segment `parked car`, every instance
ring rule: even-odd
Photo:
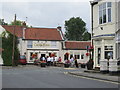
[[[23,64],[26,65],[27,61],[25,55],[20,55],[19,64]]]

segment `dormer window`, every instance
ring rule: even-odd
[[[111,22],[111,9],[112,5],[111,2],[104,2],[106,3],[101,3],[103,4],[99,5],[99,24],[103,24],[106,23]]]

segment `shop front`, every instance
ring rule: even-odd
[[[43,57],[47,58],[45,57],[49,56],[54,57],[52,56],[57,57],[61,56],[60,55],[60,52],[61,48],[59,48],[61,44],[59,41],[34,41],[28,40],[27,43],[28,41],[27,46],[28,47],[27,50],[26,54],[27,58],[27,62],[29,63],[33,63],[35,59],[36,60],[39,60]]]
[[[102,37],[104,38],[98,37],[100,38],[96,38],[93,40],[94,48],[94,60],[95,64],[94,62],[94,67],[100,67],[100,60],[104,60],[115,59],[116,54],[115,49],[115,44],[114,37]]]

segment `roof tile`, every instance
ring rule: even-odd
[[[85,41],[66,41],[65,44],[66,49],[86,49],[86,46],[91,46],[91,42]]]

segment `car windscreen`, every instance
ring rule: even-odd
[[[20,59],[26,59],[26,57],[24,56],[20,56]]]

